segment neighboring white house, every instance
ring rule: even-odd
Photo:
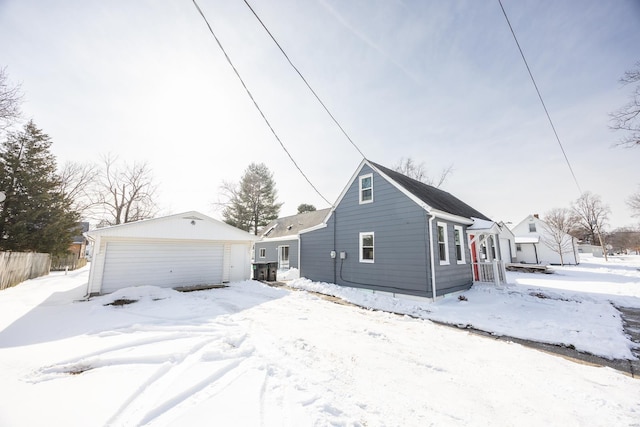
[[[535,214],[528,216],[511,230],[515,236],[516,250],[516,261],[521,263],[534,264],[579,264],[579,256],[577,246],[577,240],[568,234],[564,233],[554,236],[548,225]],[[562,261],[559,253],[562,252]]]
[[[148,285],[164,287],[180,287],[224,283],[250,279],[251,271],[250,261],[252,244],[257,238],[251,234],[197,212],[193,211],[93,230],[85,234],[94,242],[87,295],[110,293],[125,287]]]

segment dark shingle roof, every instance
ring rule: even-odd
[[[322,223],[330,211],[330,208],[308,212],[286,217],[279,218],[271,222],[260,231],[260,236],[263,238],[273,238],[298,235],[300,231]]]
[[[373,162],[369,162],[378,169],[401,186],[432,208],[455,215],[468,218],[477,218],[491,221],[489,218],[449,193],[411,178]]]

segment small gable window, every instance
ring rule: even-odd
[[[438,222],[437,225],[437,229],[438,247],[440,264],[442,265],[449,264],[448,244],[447,227],[446,223],[442,223]]]
[[[360,204],[373,202],[373,174],[368,174],[359,177],[359,202]]]
[[[529,223],[529,232],[536,232],[536,224],[534,223]]]
[[[374,263],[374,232],[362,232],[359,234],[360,246],[360,257],[359,261],[365,263]]]

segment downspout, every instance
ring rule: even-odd
[[[300,263],[301,245],[301,240],[300,233],[298,233],[297,236],[298,245],[297,256],[297,262],[298,274],[300,277],[301,261]]]
[[[433,221],[436,215],[430,214],[429,221],[428,220],[429,228],[429,241],[430,239],[429,247],[430,255],[431,273],[431,277],[432,297],[434,303],[436,300],[436,288],[435,267],[435,263],[433,245]]]
[[[535,243],[533,243],[534,252],[535,254],[536,264],[539,264],[538,254],[537,252],[537,248]]]
[[[95,276],[96,272],[95,264],[96,257],[100,252],[99,248],[100,244],[100,237],[91,237],[85,236],[93,241],[93,247],[91,257],[91,262],[89,274],[89,278],[87,284],[87,288],[85,298],[89,299],[91,295],[91,287],[93,283]]]
[[[334,210],[332,216],[333,214],[333,224],[334,228],[333,233],[333,249],[336,253],[337,254],[336,243],[336,238],[337,218],[337,214],[336,210]],[[337,275],[336,271],[337,265],[337,255],[333,258],[333,283],[337,285]]]

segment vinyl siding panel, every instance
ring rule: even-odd
[[[255,242],[255,246],[254,259],[256,263],[278,262],[278,248],[281,246],[289,246],[289,268],[299,268],[298,255],[298,251],[299,243],[297,239],[292,239],[290,240],[264,241]],[[261,258],[259,257],[261,247],[265,249],[265,258]]]
[[[301,234],[301,276],[314,280],[335,283],[339,285],[377,290],[388,292],[431,297],[432,293],[430,264],[429,215],[422,206],[418,205],[386,180],[365,165],[350,186],[329,219],[325,228]],[[468,287],[472,284],[472,276],[469,249],[465,246],[467,264],[457,266],[453,241],[453,223],[448,223],[449,245],[451,265],[441,267],[436,259],[437,295]],[[374,263],[364,263],[359,261],[360,240],[358,235],[362,232],[374,232]],[[359,204],[359,176],[373,172],[373,203]],[[335,261],[329,257],[333,249],[337,254]],[[340,252],[346,252],[346,259],[340,259]],[[437,239],[434,220],[433,238]]]
[[[424,238],[427,227],[427,217],[426,212],[378,175],[373,173],[373,189],[374,199],[373,203],[359,204],[359,180],[355,179],[329,220],[326,228],[301,235],[302,249],[301,253],[302,263],[301,275],[314,280],[333,282],[340,285],[373,289],[390,292],[426,296],[430,291],[428,279],[429,275],[428,240]],[[360,232],[374,232],[374,263],[359,262],[359,236]],[[333,261],[328,254],[335,249],[338,257]],[[374,172],[370,169],[365,167],[360,175]],[[347,256],[344,260],[340,259],[340,252],[345,252]],[[335,248],[333,244],[334,226],[336,231]]]
[[[470,288],[473,282],[473,275],[471,261],[470,263],[471,256],[466,237],[466,229],[465,227],[460,224],[444,221],[434,221],[433,226],[434,245],[437,247],[437,222],[446,223],[448,244],[449,265],[441,265],[436,251],[435,271],[436,283],[436,296],[461,290]],[[464,254],[465,264],[457,264],[456,251],[454,241],[454,226],[458,225],[463,227],[462,238],[464,242]]]

